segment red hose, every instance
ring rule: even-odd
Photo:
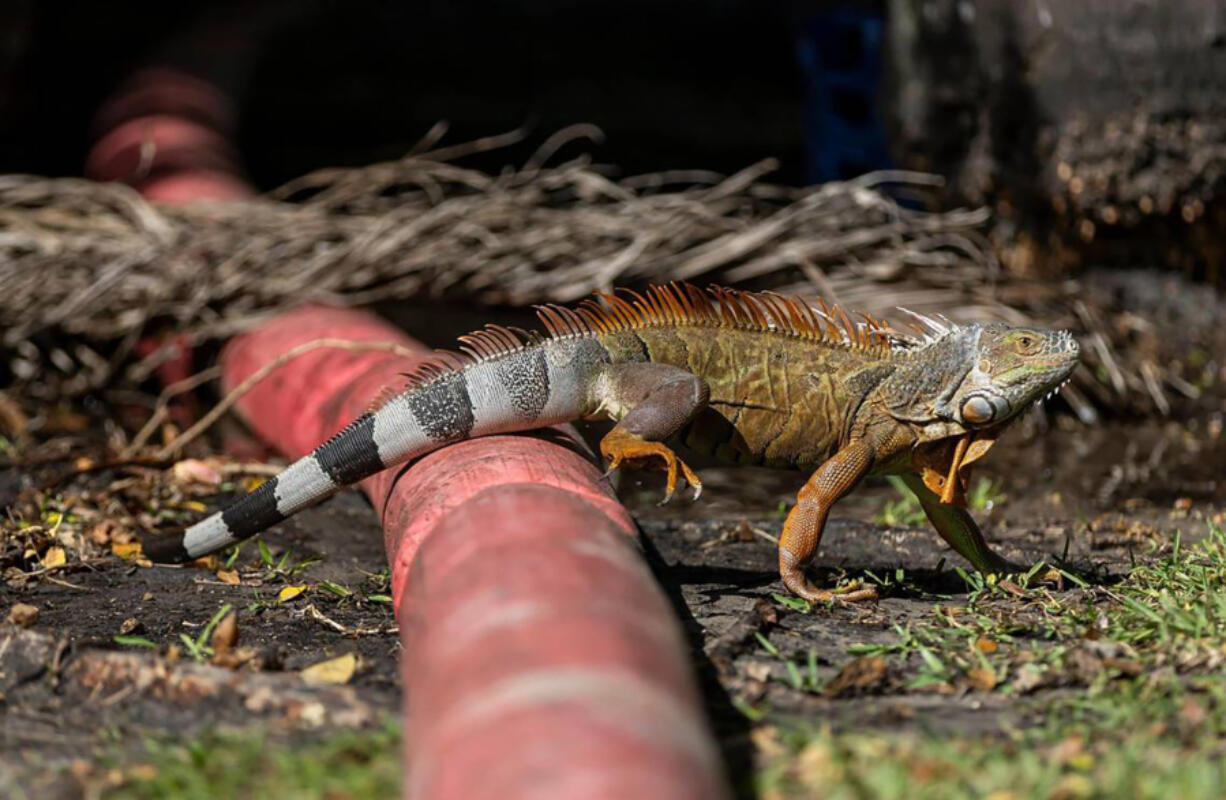
[[[391,469],[361,484],[382,517],[404,652],[406,796],[415,800],[658,798],[666,800],[727,797],[722,767],[707,726],[682,635],[669,604],[636,551],[633,523],[567,429],[551,429],[546,436],[495,436],[459,443],[424,457],[407,469]],[[238,410],[257,432],[291,457],[302,455],[367,408],[380,389],[419,361],[415,356],[328,348],[310,351],[276,370],[239,401]],[[415,349],[421,346],[368,313],[312,307],[288,313],[231,342],[222,357],[224,381],[230,388],[291,348],[319,338],[391,342]]]
[[[236,125],[232,101],[217,85],[168,66],[137,71],[103,103],[95,118],[96,135],[85,162],[85,176],[93,180],[127,182],[152,201],[169,204],[241,199],[254,196],[254,190],[242,176],[238,155],[230,139]]]

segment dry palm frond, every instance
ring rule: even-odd
[[[764,161],[727,178],[696,170],[613,179],[585,159],[544,167],[545,157],[563,141],[554,136],[524,168],[492,175],[458,166],[446,159],[505,143],[498,137],[357,169],[322,169],[263,197],[246,201],[178,207],[153,206],[126,186],[20,176],[0,176],[0,348],[18,380],[33,381],[45,370],[62,374],[51,394],[70,394],[145,377],[157,353],[138,362],[132,345],[142,334],[175,331],[192,343],[228,336],[282,308],[309,300],[348,304],[435,296],[491,304],[571,302],[595,290],[676,280],[768,287],[824,297],[845,307],[879,316],[900,305],[953,317],[1086,323],[1071,312],[1072,289],[1035,288],[1038,303],[1001,300],[1005,277],[979,229],[988,217],[985,210],[921,211],[892,199],[900,194],[921,195],[940,181],[916,172],[879,172],[853,180],[797,189],[763,182],[773,163]],[[1162,377],[1138,373],[1124,383],[1149,396]]]

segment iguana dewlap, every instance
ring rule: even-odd
[[[815,556],[830,507],[868,474],[901,474],[942,536],[979,571],[996,571],[1008,566],[988,546],[962,502],[968,468],[988,451],[1004,424],[1067,380],[1079,356],[1071,334],[998,325],[962,325],[916,316],[925,327],[921,336],[905,335],[868,316],[855,323],[840,309],[777,295],[673,284],[634,294],[601,295],[573,309],[546,305],[539,313],[547,335],[493,326],[461,338],[463,355],[448,356],[411,375],[405,388],[232,506],[188,528],[181,537],[145,548],[156,561],[200,557],[260,532],[342,488],[389,467],[465,438],[524,430],[584,418],[617,420],[600,447],[611,467],[654,464],[667,471],[667,498],[683,477],[699,493],[699,477],[673,453],[675,443],[729,462],[801,469],[811,473],[785,523],[778,549],[783,583],[803,598],[822,601],[833,595],[812,586],[803,571]],[[871,589],[844,598],[871,596]]]

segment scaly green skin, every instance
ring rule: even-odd
[[[592,414],[630,421],[629,412],[656,409],[654,424],[631,424],[626,429],[641,440],[673,442],[732,463],[801,469],[814,473],[786,522],[780,544],[780,571],[788,588],[811,600],[829,600],[833,594],[813,588],[803,573],[817,551],[826,517],[832,504],[868,474],[903,474],[939,533],[978,570],[988,572],[1014,568],[990,549],[961,501],[969,464],[986,453],[1003,427],[1021,411],[1065,382],[1078,359],[1078,346],[1068,333],[1009,328],[1002,325],[938,326],[939,335],[891,349],[809,341],[771,329],[741,329],[681,324],[615,331],[596,336],[613,364],[657,364],[676,368],[676,372],[651,373],[594,389]],[[650,388],[682,379],[693,375],[701,388],[653,398]],[[606,456],[620,464],[625,438],[604,446]],[[869,589],[843,597],[858,600],[873,595]],[[637,456],[662,455],[658,450]]]
[[[638,362],[645,361],[677,367],[702,379],[710,389],[707,407],[673,440],[700,454],[711,456],[730,463],[812,471],[848,439],[855,410],[890,369],[889,358],[844,347],[826,346],[764,331],[679,326],[619,332],[598,337],[615,361]]]

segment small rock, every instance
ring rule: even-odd
[[[145,630],[145,626],[137,618],[133,617],[124,620],[120,627],[119,631],[120,635],[128,635],[140,633]]]
[[[7,618],[8,622],[23,628],[27,628],[34,624],[37,620],[39,615],[39,610],[37,607],[23,603],[16,603],[10,609]]]

